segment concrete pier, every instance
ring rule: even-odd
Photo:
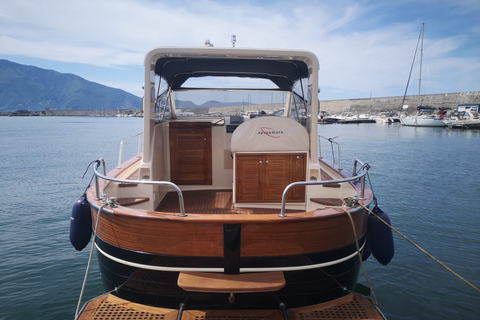
[[[480,104],[480,91],[473,91],[470,92],[422,95],[419,100],[419,96],[406,96],[402,105],[403,97],[404,96],[370,98],[360,99],[330,100],[320,100],[320,110],[325,111],[330,114],[335,114],[347,111],[361,113],[368,113],[373,114],[382,111],[389,111],[400,112],[403,105],[409,105],[408,112],[415,112],[418,105],[429,106],[439,108],[450,108],[455,109],[460,104]]]

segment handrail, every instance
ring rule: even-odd
[[[337,136],[333,138],[327,138],[323,136],[319,135],[317,136],[330,142],[332,151],[332,161],[335,165],[335,158],[334,153],[333,144],[336,144],[337,146],[337,152],[339,160],[338,167],[339,170],[342,170],[341,157],[341,152],[340,143],[339,143],[335,141],[332,141],[338,137],[339,136]],[[322,157],[321,152],[322,148],[321,147],[321,141],[319,138],[318,142],[319,146],[319,155],[320,159]]]
[[[364,174],[362,179],[361,180],[361,195],[362,199],[364,197],[365,183],[365,175],[368,171],[370,167],[368,164],[365,164],[361,161],[357,159],[355,159],[353,167],[353,174],[356,175],[357,173],[357,163],[358,163],[362,166],[359,168],[359,172],[362,168],[364,170]]]
[[[142,132],[130,137],[125,139],[120,142],[120,146],[118,163],[117,168],[119,169],[121,168],[123,151],[123,147],[124,143],[138,136],[139,137],[138,146],[137,157],[141,157],[139,155],[141,151],[141,144],[142,140],[143,132]]]
[[[286,196],[289,190],[294,186],[311,185],[337,184],[343,183],[347,182],[361,179],[362,182],[361,187],[361,192],[360,197],[363,198],[365,189],[365,176],[368,171],[368,165],[364,165],[358,170],[365,169],[358,175],[354,169],[354,176],[347,178],[334,180],[320,181],[300,181],[291,183],[285,187],[282,195],[281,210],[279,217],[286,217],[285,211],[286,203]],[[359,160],[355,160],[354,168],[357,163],[361,163]]]
[[[180,212],[181,217],[188,216],[185,212],[183,194],[180,188],[174,183],[167,181],[159,181],[137,180],[130,180],[120,179],[109,177],[104,174],[99,173],[97,170],[102,162],[104,167],[104,172],[106,171],[105,166],[105,161],[102,157],[102,159],[97,160],[95,165],[93,168],[96,178],[96,200],[100,200],[99,185],[99,178],[110,181],[120,183],[140,184],[155,185],[164,185],[169,186],[175,189],[178,195],[179,200]]]

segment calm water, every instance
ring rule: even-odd
[[[142,131],[142,118],[70,118],[52,117],[30,118],[0,118],[0,157],[3,163],[0,186],[0,254],[0,319],[73,319],[88,257],[88,249],[78,253],[69,243],[69,221],[72,204],[82,193],[88,184],[91,174],[82,179],[86,167],[93,160],[104,156],[109,170],[117,163],[119,141]],[[320,125],[320,134],[329,138],[339,136],[336,140],[341,143],[344,167],[351,170],[355,157],[371,165],[370,175],[380,207],[388,213],[395,227],[430,253],[476,285],[480,287],[480,211],[477,203],[480,192],[478,173],[480,154],[480,131],[451,131],[439,128],[415,128],[375,124],[341,125]],[[371,257],[365,264],[381,309],[389,319],[478,319],[480,312],[480,293],[468,286],[400,237],[395,234],[396,254],[389,266],[382,266]],[[95,259],[92,264],[84,299],[90,299],[102,293],[103,289]],[[136,151],[136,140],[130,144],[132,152]],[[359,282],[367,284],[362,275]]]

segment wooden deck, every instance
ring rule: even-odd
[[[222,319],[235,320],[280,320],[284,319],[281,310],[189,310],[188,305],[179,318],[179,310],[175,309],[157,308],[134,303],[119,298],[111,294],[106,294],[88,302],[80,314],[77,320],[103,320],[124,319],[147,320],[175,320],[179,319],[186,320],[218,320]],[[304,307],[285,310],[289,320],[348,320],[352,319],[361,320],[381,320],[386,318],[375,307],[370,300],[359,294],[352,293],[341,298],[325,303]]]
[[[234,208],[232,201],[232,190],[203,190],[201,191],[183,191],[185,208],[185,212],[189,213],[206,214],[280,214],[280,209],[248,208]],[[178,196],[176,192],[168,192],[155,211],[166,212],[180,212]],[[301,212],[302,211],[290,210],[286,210],[287,213]]]

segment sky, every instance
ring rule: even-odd
[[[121,89],[141,97],[143,93],[143,59],[149,49],[159,46],[203,46],[207,39],[216,47],[231,47],[231,36],[236,35],[236,48],[306,49],[316,54],[320,62],[320,100],[354,99],[359,98],[403,96],[407,83],[421,28],[425,23],[421,94],[432,94],[480,91],[480,0],[391,0],[387,1],[349,0],[322,1],[308,0],[282,1],[264,0],[184,0],[174,1],[152,0],[16,0],[0,2],[0,59],[77,75],[94,82]],[[415,66],[410,82],[408,94],[418,94],[419,72]]]

